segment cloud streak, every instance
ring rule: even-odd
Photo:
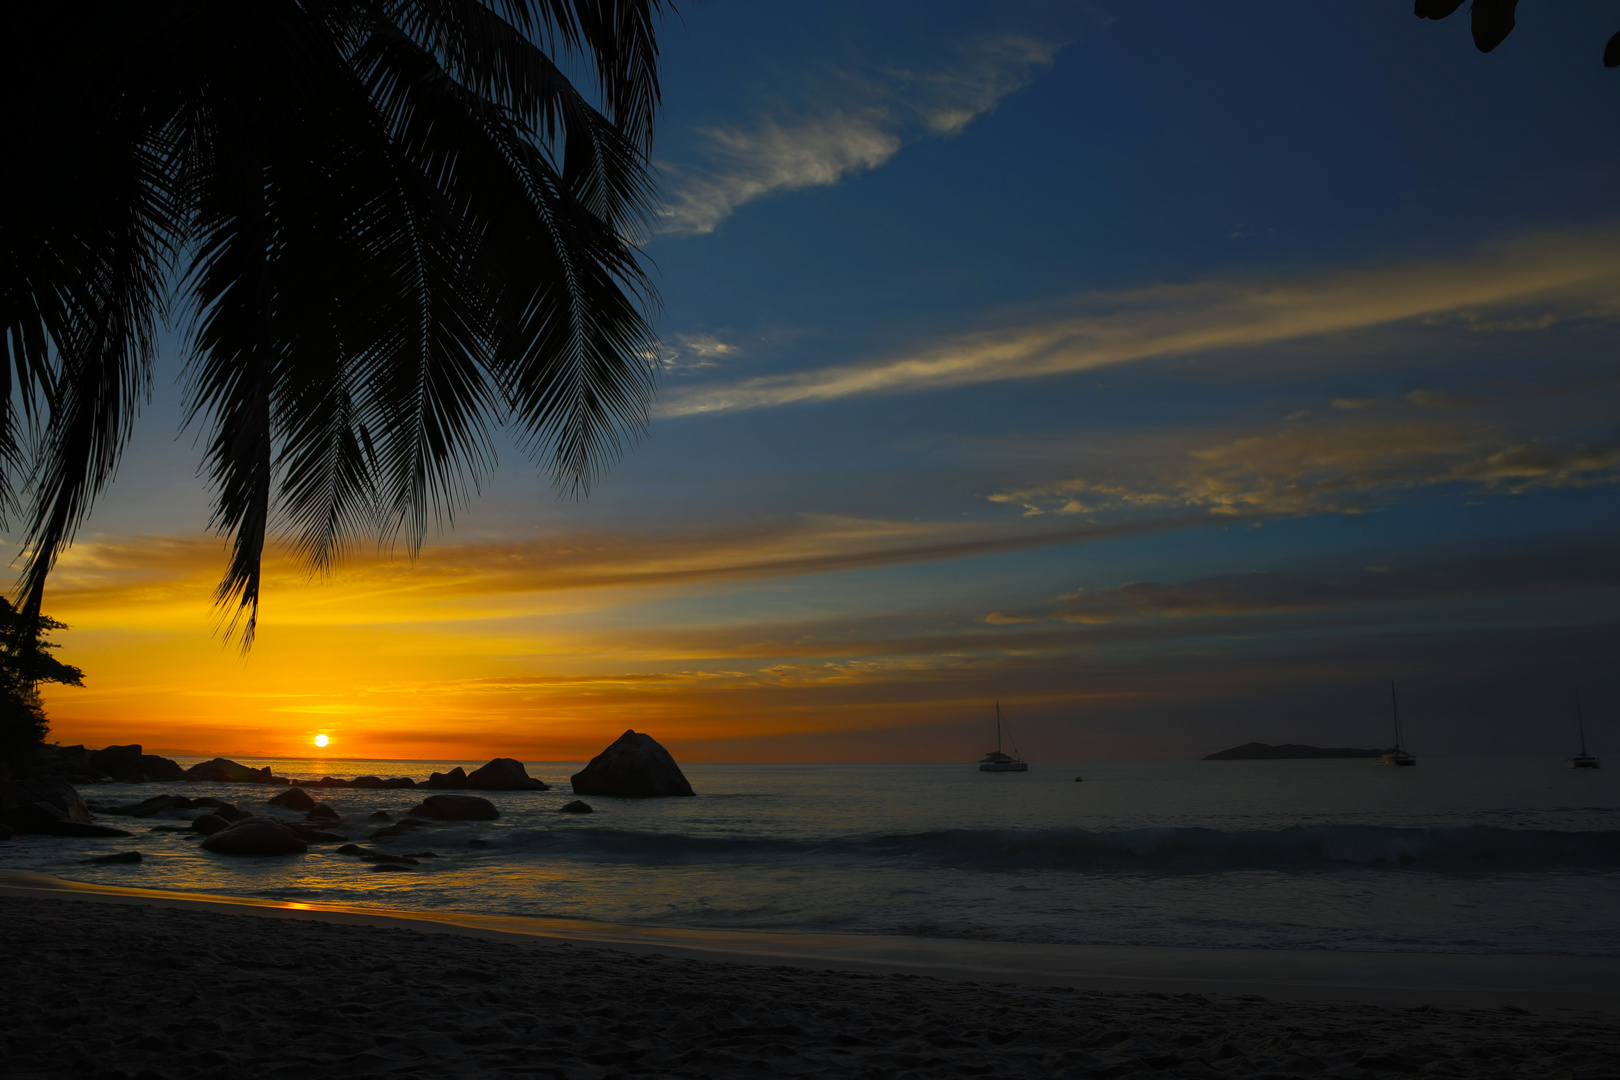
[[[712,233],[738,206],[781,192],[836,184],[847,175],[880,168],[907,144],[925,138],[953,137],[1011,93],[1025,86],[1049,65],[1060,46],[1024,36],[1006,35],[976,43],[949,66],[923,71],[891,69],[855,79],[850,104],[789,117],[764,116],[749,126],[720,126],[701,129],[703,165],[664,165],[672,194],[654,230],[667,235],[690,236]]]
[[[1174,584],[1135,581],[1110,589],[1067,595],[1045,611],[992,615],[985,620],[993,625],[1051,620],[1091,625],[1142,619],[1194,619],[1338,610],[1393,604],[1441,603],[1478,598],[1593,591],[1620,587],[1620,565],[1615,562],[1611,545],[1523,554],[1456,559],[1404,568],[1377,566],[1340,573],[1265,572],[1212,576]]]
[[[577,535],[518,543],[440,546],[428,550],[414,563],[377,557],[355,557],[329,582],[312,582],[285,552],[267,559],[268,591],[277,598],[268,622],[388,622],[415,619],[489,618],[529,610],[524,597],[605,589],[660,589],[719,583],[780,579],[986,556],[1209,525],[1207,516],[1183,516],[1144,521],[1039,529],[807,516],[758,526],[681,535]],[[150,625],[168,611],[171,619],[195,621],[198,609],[206,609],[221,553],[216,542],[131,538],[79,543],[64,556],[52,581],[51,610],[65,618]]]
[[[1552,438],[1510,439],[1483,426],[1420,420],[1361,422],[1333,421],[1315,424],[1292,423],[1280,429],[1195,448],[1149,481],[1082,477],[1004,490],[988,496],[989,501],[1022,507],[1026,516],[1088,514],[1130,508],[1204,507],[1213,515],[1288,516],[1318,513],[1363,513],[1403,491],[1457,485],[1497,494],[1521,494],[1538,489],[1583,487],[1620,481],[1620,440],[1580,441]]]
[[[1572,311],[1612,314],[1615,291],[1620,285],[1620,235],[1536,236],[1455,258],[1425,260],[1270,280],[1214,280],[1084,296],[1075,304],[1084,314],[958,337],[889,360],[757,378],[673,394],[656,409],[659,416],[680,417],[830,401],[863,394],[913,392],[1062,374],[1171,356],[1255,347],[1479,310],[1525,303],[1558,305]],[[1523,329],[1548,326],[1538,319]]]

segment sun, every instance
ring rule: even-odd
[[[325,734],[317,734],[314,739],[314,744],[318,747],[326,747],[330,741],[328,736]]]

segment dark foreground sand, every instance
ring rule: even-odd
[[[383,927],[263,918],[132,904],[0,895],[0,1076],[97,1078],[410,1077],[738,1077],[774,1074],[810,1077],[1404,1077],[1620,1077],[1620,1021],[1567,1011],[1542,1016],[1509,1007],[1486,1010],[1109,992],[693,960],[513,938],[495,940]]]

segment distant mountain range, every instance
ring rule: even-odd
[[[1251,743],[1207,755],[1201,760],[1305,759],[1336,758],[1377,758],[1385,752],[1379,749],[1337,748],[1323,748],[1298,744],[1273,745],[1257,742]]]

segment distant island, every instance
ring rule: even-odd
[[[1318,759],[1327,758],[1377,758],[1385,752],[1379,749],[1337,748],[1323,748],[1298,744],[1273,745],[1257,742],[1251,743],[1207,755],[1202,760]]]

